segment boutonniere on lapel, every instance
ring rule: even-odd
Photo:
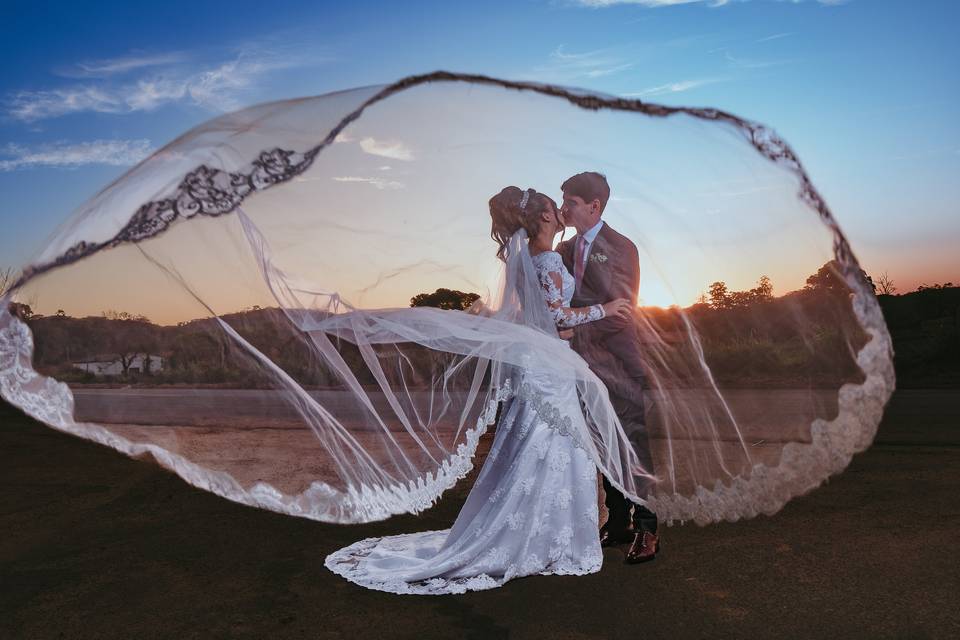
[[[607,262],[608,258],[605,254],[599,253],[592,253],[589,257],[589,262],[601,264]]]

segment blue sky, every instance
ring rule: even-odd
[[[869,273],[888,272],[902,291],[926,282],[960,281],[960,254],[954,247],[960,235],[960,128],[956,116],[960,90],[956,77],[960,53],[954,34],[960,11],[955,2],[875,0],[592,1],[540,0],[477,3],[425,2],[171,2],[160,3],[67,3],[3,2],[0,28],[7,59],[0,85],[0,267],[23,265],[71,210],[150,151],[217,113],[262,101],[392,81],[402,76],[441,68],[569,85],[667,103],[715,106],[770,124],[792,143],[836,213]]]

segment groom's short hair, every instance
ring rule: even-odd
[[[610,188],[604,175],[596,172],[583,172],[569,178],[560,186],[564,194],[577,196],[587,203],[598,200],[600,204],[600,212],[604,210],[610,195]]]

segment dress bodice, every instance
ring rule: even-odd
[[[570,307],[575,287],[575,279],[566,268],[559,253],[555,251],[546,251],[531,257],[537,272],[538,281],[544,286],[548,304],[553,300],[560,298],[562,307]],[[559,291],[551,290],[556,288],[553,280],[548,276],[552,272],[560,272],[562,286]],[[544,285],[545,281],[549,283],[549,289]]]
[[[599,304],[574,310],[570,306],[575,287],[575,279],[566,268],[559,253],[555,251],[544,251],[532,257],[537,277],[542,289],[548,307],[558,327],[570,328],[584,323],[602,319],[604,315],[603,307]]]

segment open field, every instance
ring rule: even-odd
[[[96,422],[133,443],[160,446],[206,468],[227,473],[247,488],[264,481],[287,495],[297,495],[319,480],[339,489],[344,485],[328,449],[344,446],[331,428],[318,424],[316,433],[308,426],[284,391],[245,389],[120,387],[120,388],[74,388],[75,418],[80,422]],[[716,395],[703,389],[673,390],[670,399],[682,405],[673,411],[684,417],[668,426],[663,422],[668,404],[659,393],[647,392],[645,401],[654,468],[668,469],[670,456],[700,460],[695,470],[701,480],[727,477],[713,451],[723,449],[726,468],[747,472],[756,463],[776,465],[786,442],[810,442],[810,423],[816,418],[834,419],[837,413],[837,392],[826,389],[740,389],[724,391],[725,406],[715,402]],[[377,461],[389,467],[395,455],[391,447],[396,443],[418,465],[448,457],[462,438],[455,435],[476,426],[482,401],[476,401],[461,425],[458,421],[468,393],[456,390],[449,393],[447,404],[427,393],[412,393],[401,397],[408,418],[431,416],[436,443],[422,433],[420,443],[405,430],[382,391],[367,391],[370,400],[385,423],[375,421],[352,393],[340,390],[310,390],[313,399],[349,429],[352,437]],[[683,492],[694,490],[694,468],[675,468],[670,478]],[[708,415],[721,441],[705,435]],[[736,428],[726,419],[728,410],[738,419]],[[704,414],[685,415],[680,409],[704,410]],[[680,426],[695,426],[701,431],[691,434]]]
[[[81,388],[73,388],[76,420],[104,423],[187,426],[213,426],[232,427],[238,424],[267,427],[271,424],[285,429],[301,423],[300,417],[284,392],[273,390],[126,387],[122,388]],[[835,389],[724,389],[723,395],[738,423],[745,440],[809,441],[809,422],[816,417],[833,418],[837,412],[837,393]],[[377,428],[365,425],[370,423],[353,393],[334,391],[309,391],[310,395],[340,420],[355,428]],[[707,390],[691,389],[673,392],[676,397],[691,405],[706,405],[714,395]],[[655,412],[649,418],[655,438],[661,421],[655,409],[663,404],[657,393],[647,391],[644,404]],[[393,414],[382,391],[367,391],[371,401],[383,417]],[[467,396],[466,392],[452,391],[449,395],[453,416],[457,415]],[[410,395],[423,411],[428,402],[428,394],[415,392]]]
[[[112,451],[50,430],[0,404],[0,528],[0,637],[7,638],[629,638],[959,637],[960,618],[955,605],[960,586],[960,500],[960,403],[954,390],[897,392],[872,449],[856,457],[847,471],[813,493],[790,503],[777,517],[703,527],[665,527],[663,555],[651,565],[625,566],[620,550],[607,550],[602,572],[587,577],[527,577],[492,591],[433,599],[368,592],[331,575],[322,565],[326,553],[363,537],[450,526],[469,487],[464,481],[428,513],[360,527],[322,524],[242,507],[194,489],[154,465],[127,459]]]

